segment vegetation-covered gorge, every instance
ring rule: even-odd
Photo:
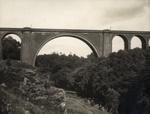
[[[103,112],[99,110],[98,109],[97,107],[93,107],[85,100],[81,98],[76,95],[76,92],[71,91],[67,91],[67,95],[63,89],[53,86],[56,85],[56,77],[53,81],[51,74],[58,73],[59,69],[66,68],[67,70],[67,67],[74,69],[80,66],[77,65],[83,64],[82,60],[86,61],[85,60],[85,59],[80,60],[79,57],[75,56],[80,61],[75,61],[73,60],[71,55],[68,60],[70,60],[75,63],[76,63],[76,66],[71,67],[71,64],[65,60],[64,60],[65,64],[62,68],[61,63],[57,62],[58,64],[50,70],[48,66],[41,63],[38,64],[43,67],[41,68],[34,67],[25,63],[20,62],[20,46],[21,44],[9,36],[5,40],[4,38],[2,43],[3,47],[3,56],[4,60],[0,60],[0,114],[64,114],[99,114],[107,114],[107,112]],[[51,67],[52,66],[56,61],[51,63]],[[64,59],[67,57],[65,55]],[[50,65],[50,60],[49,63]]]
[[[0,114],[57,114],[66,113],[66,108],[68,114],[107,114],[107,111],[116,114],[150,114],[150,49],[144,50],[137,48],[132,50],[124,51],[121,50],[116,53],[112,53],[107,57],[95,58],[93,54],[88,55],[87,58],[79,57],[71,54],[67,56],[63,54],[54,53],[47,55],[40,55],[37,57],[36,64],[37,68],[31,66],[27,64],[12,60],[12,59],[19,60],[18,54],[20,50],[19,44],[12,39],[13,38],[9,38],[4,42],[7,44],[14,42],[14,45],[9,45],[9,48],[4,44],[3,51],[7,50],[3,57],[8,60],[0,61]],[[10,50],[12,48],[17,51]]]

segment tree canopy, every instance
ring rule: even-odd
[[[95,103],[101,103],[102,107],[103,105],[107,111],[112,111],[115,113],[119,112],[120,114],[124,113],[128,113],[145,114],[150,112],[150,55],[150,50],[143,50],[139,48],[135,48],[135,49],[127,51],[120,50],[120,51],[112,53],[107,57],[103,57],[96,59],[92,58],[92,54],[87,57],[89,58],[80,58],[74,55],[64,56],[66,55],[60,55],[55,53],[51,55],[42,55],[37,57],[37,62],[39,67],[43,67],[43,69],[48,68],[50,73],[50,80],[54,81],[55,86],[70,90],[76,91],[78,95],[83,97],[90,98],[94,99]]]
[[[19,42],[14,39],[12,38],[14,37],[9,36],[5,38],[4,38],[2,42],[3,50],[3,59],[6,60],[7,59],[20,60],[20,52],[21,46],[20,42]]]

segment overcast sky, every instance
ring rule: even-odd
[[[100,30],[107,29],[118,30],[122,30],[145,31],[150,31],[150,0],[0,0],[0,27],[15,27],[20,28],[24,27],[41,28],[64,29],[81,29]],[[61,47],[61,52],[69,50],[65,46],[61,44],[65,39],[62,41],[58,38],[59,39],[55,39],[49,44],[51,47],[45,49],[41,53],[53,51],[60,45]],[[69,41],[73,43],[71,48],[75,51],[74,47],[78,47],[79,49],[83,49],[89,53],[92,50],[84,48],[89,47],[82,42],[80,43],[76,38],[71,38],[71,40],[67,40],[66,43]],[[134,44],[140,44],[137,40]],[[121,40],[120,41],[116,41],[116,43],[120,44]],[[80,54],[84,53],[82,51]]]

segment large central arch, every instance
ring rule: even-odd
[[[88,45],[93,52],[96,57],[99,57],[100,56],[97,51],[93,44],[90,42],[84,37],[80,35],[73,34],[69,33],[70,34],[66,33],[62,33],[64,34],[60,34],[52,37],[48,37],[47,40],[46,40],[42,43],[41,44],[37,49],[35,54],[34,57],[32,65],[34,66],[35,64],[35,62],[37,55],[43,46],[52,40],[57,38],[64,37],[71,37],[76,38],[82,41]]]

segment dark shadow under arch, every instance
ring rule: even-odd
[[[34,54],[33,65],[34,67],[35,63],[35,62],[37,55],[44,45],[51,41],[51,40],[62,37],[67,37],[76,38],[82,41],[89,46],[93,53],[94,53],[95,57],[98,57],[96,58],[100,57],[100,56],[97,51],[93,44],[90,42],[84,37],[80,35],[79,37],[79,35],[71,34],[60,34],[58,35],[57,35],[53,37],[49,37],[48,40],[44,41],[37,50],[35,56]]]

